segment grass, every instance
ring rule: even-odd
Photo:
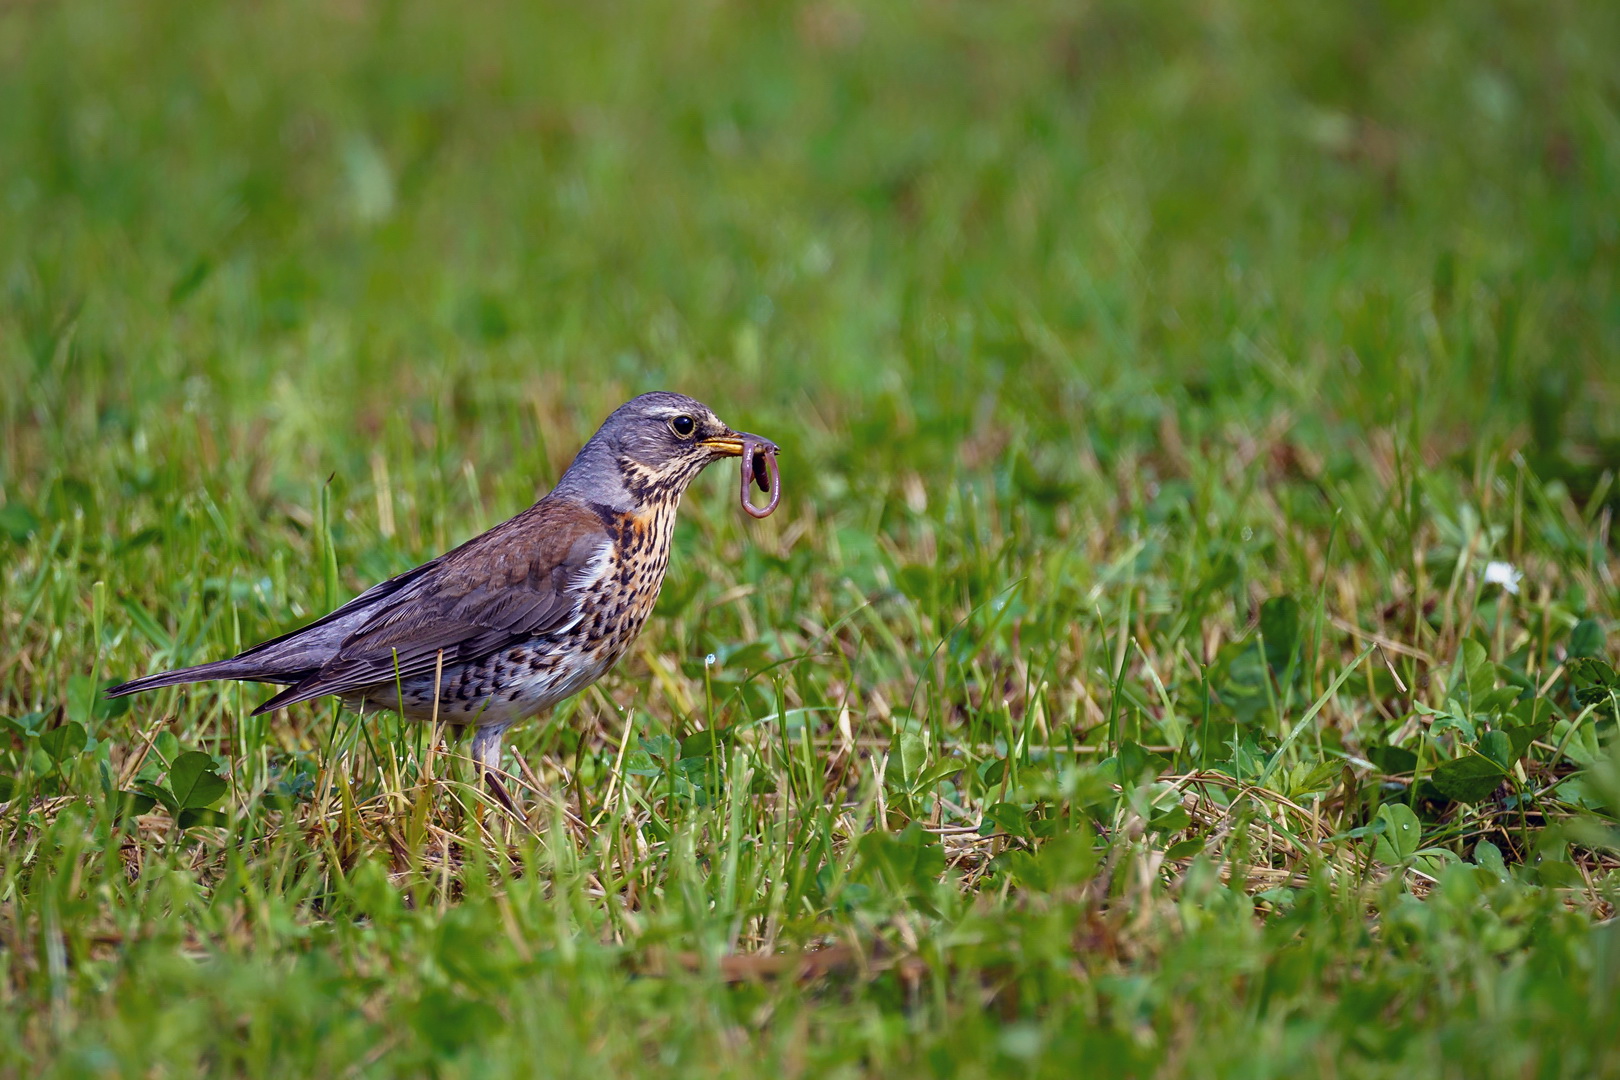
[[[1590,1076],[1620,1074],[1615,647],[1620,446],[1620,13],[1600,4],[1281,5],[1225,0],[1197,5],[791,5],[31,4],[0,11],[0,988],[0,1073],[11,1075],[782,1075]],[[321,703],[250,719],[258,689],[209,685],[109,703],[98,686],[278,634],[527,506],[614,404],[654,386],[688,391],[785,446],[783,509],[759,524],[737,512],[733,475],[703,477],[687,498],[659,614],[614,676],[508,741],[526,782],[523,826],[485,805],[457,739]]]

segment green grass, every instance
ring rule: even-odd
[[[1615,511],[1620,501],[1620,7],[1595,3],[920,5],[430,5],[30,3],[0,10],[0,713],[0,1073],[8,1075],[878,1076],[1587,1076],[1620,1074],[1620,865]],[[508,740],[529,781],[527,829],[485,805],[457,740],[321,703],[250,719],[259,688],[208,685],[108,703],[96,687],[278,634],[527,506],[613,405],[651,387],[684,390],[785,447],[783,509],[760,524],[740,514],[729,469],[688,494],[659,615],[611,678]],[[1485,579],[1492,561],[1523,573],[1516,595]]]

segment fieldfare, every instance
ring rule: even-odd
[[[255,709],[254,714],[333,694],[351,706],[395,709],[413,721],[433,718],[474,729],[472,753],[496,797],[512,805],[496,774],[505,729],[588,687],[610,669],[634,641],[655,603],[668,562],[678,499],[702,469],[723,457],[742,457],[742,506],[757,517],[773,510],[780,495],[773,442],[728,428],[706,405],[686,396],[656,391],[635,398],[613,412],[580,451],[554,488],[526,511],[423,565],[376,585],[321,619],[227,659],[138,678],[108,690],[113,697],[174,685],[224,678],[287,686]],[[771,491],[769,505],[757,508],[749,499],[750,479]]]

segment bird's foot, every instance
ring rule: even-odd
[[[477,728],[474,732],[471,750],[472,756],[479,766],[490,793],[501,806],[520,820],[525,820],[501,779],[502,774],[499,767],[502,735],[507,725],[503,724],[493,724]]]
[[[494,770],[486,769],[484,775],[486,785],[496,802],[520,820],[524,820],[524,816],[502,782],[498,773]]]

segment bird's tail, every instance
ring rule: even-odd
[[[157,673],[125,682],[105,691],[105,697],[114,698],[170,686],[206,681],[234,679],[278,683],[296,682],[296,677],[264,671],[263,665],[245,662],[239,657]]]

